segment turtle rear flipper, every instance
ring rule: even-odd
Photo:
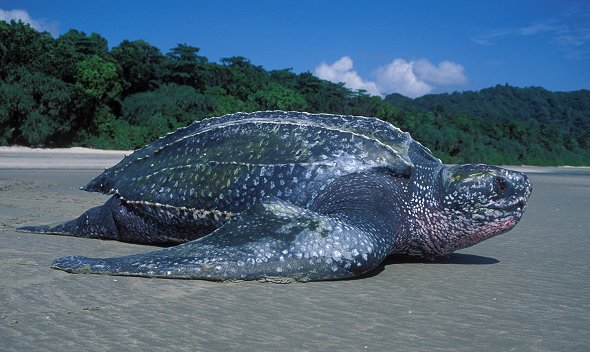
[[[46,225],[18,227],[15,231],[31,233],[50,234],[89,238],[109,240],[115,240],[133,243],[162,245],[175,244],[188,241],[180,239],[170,238],[165,232],[161,231],[161,226],[153,221],[153,219],[137,215],[132,208],[117,196],[113,196],[103,205],[89,209],[77,218],[54,226]]]
[[[53,234],[80,237],[107,239],[119,239],[119,233],[113,217],[113,209],[120,206],[118,199],[114,197],[107,201],[104,205],[92,208],[85,212],[79,217],[73,220],[69,221],[53,226],[47,225],[27,226],[16,228],[16,231],[20,232],[46,234]]]
[[[394,247],[396,231],[390,227],[393,209],[387,201],[374,195],[381,194],[382,189],[371,187],[377,184],[395,186],[396,180],[386,175],[358,175],[338,180],[329,186],[310,210],[276,199],[268,199],[251,207],[209,235],[184,244],[147,253],[114,258],[96,259],[81,257],[67,257],[56,260],[51,266],[68,272],[170,278],[201,279],[218,281],[231,280],[308,281],[338,279],[359,276],[377,267]],[[384,177],[392,181],[383,183]]]
[[[154,204],[150,205],[143,202],[136,203],[127,201],[116,196],[112,196],[104,205],[89,209],[76,219],[54,226],[45,225],[18,227],[16,231],[29,233],[52,234],[79,237],[121,241],[141,244],[164,245],[171,245],[185,242],[205,235],[211,232],[222,223],[226,221],[228,214],[222,214],[218,217],[216,213],[208,217],[200,214],[195,215],[188,209]],[[172,215],[173,219],[166,218]]]

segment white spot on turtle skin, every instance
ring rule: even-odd
[[[342,256],[341,252],[337,250],[334,250],[332,254],[334,259],[338,261],[339,261]]]

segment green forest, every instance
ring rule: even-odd
[[[395,93],[383,98],[347,89],[343,85],[321,80],[309,72],[297,74],[288,69],[267,70],[239,56],[225,58],[213,63],[200,54],[200,48],[186,44],[179,44],[167,53],[142,40],[126,40],[110,49],[106,39],[98,34],[71,30],[56,38],[45,32],[38,32],[24,22],[0,22],[0,145],[20,145],[38,147],[84,146],[105,149],[136,149],[171,131],[207,117],[242,111],[271,110],[275,109],[373,116],[383,119],[408,132],[444,161],[452,163],[479,162],[494,164],[571,165],[590,165],[590,91],[551,92],[541,88],[518,88],[504,85],[473,92],[428,95],[413,100]]]

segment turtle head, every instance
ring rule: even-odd
[[[479,164],[468,164],[456,166],[443,167],[440,171],[441,192],[438,197],[439,208],[434,217],[436,224],[431,224],[431,234],[422,237],[425,242],[422,252],[427,255],[445,255],[459,249],[468,247],[487,239],[510,230],[516,225],[522,216],[528,199],[532,191],[532,186],[527,177],[522,173],[491,166]]]

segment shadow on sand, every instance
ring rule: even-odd
[[[398,264],[403,263],[413,263],[436,264],[459,264],[482,265],[486,265],[499,263],[498,259],[470,254],[453,253],[443,257],[439,257],[433,260],[427,259],[420,257],[404,255],[393,255],[388,257],[383,261],[382,265]]]
[[[472,265],[487,265],[499,263],[498,259],[470,254],[454,253],[450,254],[450,255],[432,260],[420,257],[404,255],[393,255],[388,257],[376,268],[372,271],[356,278],[350,278],[353,280],[376,276],[384,270],[385,266],[398,264],[409,263],[434,264],[449,264]]]

